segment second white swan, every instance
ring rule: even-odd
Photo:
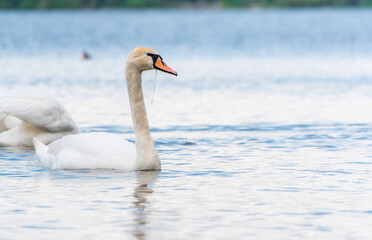
[[[149,126],[143,97],[141,76],[142,72],[147,70],[156,69],[170,74],[177,75],[177,73],[165,64],[161,56],[154,50],[147,48],[135,48],[128,56],[125,70],[127,87],[132,116],[135,135],[135,145],[124,139],[114,134],[106,133],[88,133],[66,136],[54,142],[47,146],[42,143],[36,138],[34,138],[35,151],[45,168],[55,169],[111,169],[138,170],[155,170],[161,168],[160,161],[152,139]]]
[[[56,100],[44,92],[34,89],[26,89],[4,96],[0,96],[0,147],[27,148],[31,148],[34,146],[32,141],[33,137],[37,137],[43,144],[48,144],[66,135],[75,134],[80,133],[80,132],[68,111]]]

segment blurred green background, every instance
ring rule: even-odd
[[[161,0],[0,0],[0,9],[57,9],[64,8],[68,9],[81,8],[210,8],[238,8],[261,7],[365,7],[372,6],[372,0],[175,0],[171,1]]]

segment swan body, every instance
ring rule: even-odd
[[[34,140],[36,152],[42,163],[46,168],[55,169],[100,169],[104,168],[130,170],[136,168],[136,149],[134,144],[124,139],[117,135],[108,133],[82,133],[84,134],[66,136],[54,142],[48,146],[46,146],[35,138]]]
[[[66,135],[72,134],[76,134],[80,132],[75,123],[70,115],[61,104],[51,97],[40,92],[30,90],[27,92],[22,92],[0,98],[0,147],[9,147],[32,148],[33,144],[32,140],[35,136],[43,143],[48,144]]]
[[[125,67],[127,88],[131,110],[135,136],[135,145],[114,134],[104,133],[88,133],[66,136],[48,145],[43,144],[38,138],[34,138],[35,151],[44,167],[54,169],[112,169],[135,170],[155,170],[161,168],[160,161],[152,139],[143,98],[141,73],[146,70],[157,69],[174,75],[178,75],[175,71],[168,67],[157,52],[148,48],[135,48],[128,56]]]

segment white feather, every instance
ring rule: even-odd
[[[79,131],[75,123],[70,115],[60,103],[46,93],[31,89],[17,92],[10,95],[0,97],[0,132],[0,146],[11,147],[33,147],[32,138],[36,137],[45,144],[47,144],[66,135],[70,134],[79,133]]]
[[[52,169],[115,169],[132,170],[136,169],[136,150],[134,144],[117,135],[108,133],[84,133],[82,134],[72,135],[66,136],[58,140],[47,146],[36,140],[34,140],[36,152],[44,167]]]

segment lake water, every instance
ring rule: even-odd
[[[104,131],[118,134],[133,141],[134,137],[124,79],[125,58],[131,49],[138,46],[150,47],[159,51],[167,64],[180,73],[178,78],[158,72],[154,100],[151,104],[155,75],[153,71],[143,73],[144,90],[152,134],[162,162],[162,170],[158,172],[126,172],[114,170],[75,171],[43,169],[33,151],[0,149],[0,239],[329,239],[372,239],[372,204],[372,10],[344,9],[302,10],[223,10],[79,11],[40,11],[0,12],[0,95],[22,87],[30,86],[50,92],[68,109],[83,132]],[[87,61],[79,60],[82,50],[88,51],[94,59]]]

